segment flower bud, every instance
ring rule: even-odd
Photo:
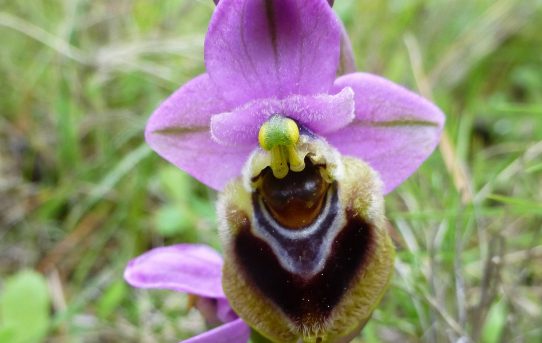
[[[296,149],[304,156],[305,168],[300,171],[291,171],[283,178],[275,177],[269,166],[269,152],[262,150],[255,152],[245,168],[243,180],[236,180],[228,185],[219,200],[219,222],[224,251],[223,287],[232,307],[240,317],[261,334],[274,342],[347,342],[361,330],[384,294],[393,272],[394,249],[385,227],[382,187],[378,174],[362,161],[341,156],[324,141],[308,134],[302,134]]]

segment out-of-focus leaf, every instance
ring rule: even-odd
[[[363,332],[364,342],[369,343],[379,343],[380,341],[378,338],[377,331],[376,333],[376,328],[373,323],[369,321],[362,331]]]
[[[0,327],[0,342],[12,342],[13,340],[13,329],[9,327]]]
[[[528,199],[524,199],[504,196],[496,194],[490,194],[488,198],[507,205],[511,207],[512,209],[521,213],[527,213],[542,214],[542,205],[535,201]]]
[[[191,209],[201,218],[204,218],[215,221],[216,219],[216,207],[214,203],[212,202],[207,201],[207,200],[196,199],[190,204]]]
[[[506,322],[507,309],[504,301],[499,301],[492,305],[488,314],[483,328],[482,335],[482,343],[497,343],[501,341],[501,337],[504,326]]]
[[[120,280],[111,285],[106,290],[98,302],[97,307],[97,312],[98,316],[102,319],[107,319],[121,303],[127,293],[127,287],[124,281]]]
[[[187,174],[174,167],[169,167],[162,169],[159,175],[160,184],[165,194],[167,194],[172,200],[182,202],[184,201],[189,202],[192,200],[193,193],[191,177]]]
[[[155,217],[155,224],[158,231],[162,235],[168,237],[187,232],[195,227],[195,221],[189,210],[182,206],[174,205],[169,206],[164,206],[157,211]]]
[[[0,334],[0,341],[4,343],[33,343],[40,342],[44,339],[48,329],[50,319],[49,308],[49,298],[47,285],[42,275],[33,271],[22,271],[6,280],[0,298],[0,317],[1,321]]]

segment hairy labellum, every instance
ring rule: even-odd
[[[223,288],[235,311],[250,325],[264,336],[275,342],[332,342],[347,341],[361,329],[384,294],[392,274],[394,250],[385,228],[381,183],[376,173],[364,162],[352,158],[342,157],[322,140],[302,134],[298,148],[305,155],[304,170],[296,172],[290,171],[284,178],[277,178],[266,164],[265,152],[259,151],[253,155],[245,169],[244,180],[237,180],[228,185],[219,202],[220,227],[224,246]]]

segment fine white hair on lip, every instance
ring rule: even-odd
[[[250,194],[253,190],[252,183],[252,179],[255,175],[253,168],[253,164],[255,160],[258,155],[266,154],[268,153],[260,148],[255,148],[248,158],[242,169],[242,180],[243,188]],[[262,172],[260,170],[258,173]]]

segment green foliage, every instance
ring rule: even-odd
[[[183,83],[203,71],[203,39],[214,5],[211,0],[34,1],[4,1],[0,15],[0,72],[3,86],[0,90],[0,264],[2,294],[14,288],[8,276],[26,268],[39,267],[55,282],[55,307],[51,314],[52,325],[42,330],[49,341],[86,342],[128,342],[143,341],[174,342],[203,330],[205,323],[196,311],[187,311],[184,297],[170,292],[137,292],[123,284],[122,271],[128,260],[154,246],[186,242],[205,242],[219,248],[214,210],[215,194],[152,153],[144,141],[143,130],[146,120],[157,105]],[[457,1],[391,0],[336,0],[334,7],[351,36],[359,70],[377,73],[431,97],[447,114],[446,133],[453,151],[437,150],[415,175],[386,198],[387,211],[399,248],[393,285],[357,342],[458,342],[463,338],[475,342],[541,342],[542,224],[542,72],[541,1],[503,0]],[[0,343],[16,339],[3,312],[0,318]],[[37,287],[39,277],[25,276],[17,289]],[[22,315],[37,315],[40,311],[25,311]],[[42,305],[42,316],[50,307]]]
[[[112,283],[103,293],[97,304],[97,313],[100,318],[106,320],[110,317],[113,312],[118,309],[122,302],[128,294],[128,289],[126,284],[121,280]]]
[[[502,334],[506,323],[507,311],[505,303],[501,301],[494,303],[491,307],[487,316],[486,321],[482,330],[482,343],[497,343],[501,341]]]
[[[31,271],[21,271],[16,274],[6,279],[0,294],[0,341],[6,343],[33,343],[42,341],[46,336],[50,321],[49,309],[50,303],[47,285],[45,279],[38,273]]]

